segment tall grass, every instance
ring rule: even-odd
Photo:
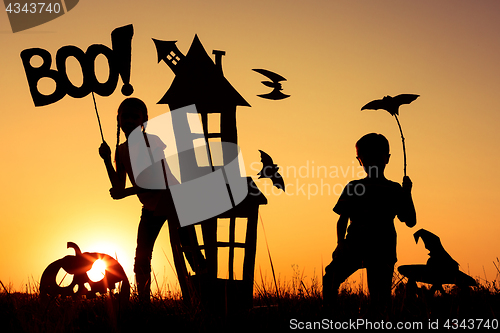
[[[432,318],[448,319],[459,318],[498,318],[500,314],[500,270],[493,281],[477,277],[478,286],[462,290],[453,285],[445,285],[443,294],[439,292],[431,292],[431,286],[420,282],[415,293],[407,293],[407,279],[395,271],[393,278],[391,307],[385,319],[392,320],[416,320],[427,321]],[[294,274],[291,280],[283,281],[278,277],[278,292],[274,287],[274,282],[266,280],[261,274],[255,285],[254,304],[260,307],[279,308],[278,312],[292,318],[329,318],[339,320],[346,320],[356,318],[363,318],[369,316],[370,297],[366,287],[363,282],[363,276],[359,276],[361,281],[349,280],[342,285],[339,291],[338,306],[333,310],[323,308],[321,292],[322,288],[321,279],[314,275],[309,278],[296,266],[292,266]],[[497,270],[500,265],[497,258],[495,263]]]
[[[120,304],[118,297],[106,295],[92,299],[55,298],[43,303],[39,296],[38,283],[32,279],[26,284],[24,292],[14,292],[0,280],[0,332],[142,332],[146,330],[165,331],[182,330],[186,332],[209,331],[216,329],[220,331],[239,332],[260,330],[264,331],[275,330],[279,332],[289,329],[291,319],[302,321],[319,321],[325,318],[340,321],[366,317],[369,305],[369,296],[363,283],[347,282],[342,285],[339,294],[339,307],[335,310],[323,308],[321,293],[321,275],[305,276],[305,270],[293,265],[293,277],[287,279],[274,275],[270,278],[264,277],[258,269],[254,286],[254,307],[250,310],[228,317],[201,307],[188,307],[182,300],[180,291],[165,281],[161,284],[154,278],[153,282],[157,287],[157,291],[152,295],[150,305],[139,302],[136,291],[132,291],[131,301],[127,304]],[[498,318],[500,314],[500,270],[493,281],[479,279],[479,285],[468,290],[462,291],[451,285],[445,287],[445,293],[430,295],[429,286],[421,284],[415,295],[407,295],[406,290],[406,279],[395,273],[393,282],[392,306],[386,320],[395,321],[419,321],[427,323],[429,320],[440,319]],[[494,262],[497,271],[500,266],[498,259]]]

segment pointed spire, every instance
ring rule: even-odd
[[[198,107],[203,106],[207,109],[218,109],[222,106],[226,106],[231,105],[250,106],[245,100],[231,85],[223,75],[220,59],[216,65],[203,46],[198,36],[195,35],[192,43],[185,57],[181,58],[181,66],[172,69],[176,75],[170,87],[158,104],[168,104],[172,107],[176,108],[196,103]],[[220,51],[216,51],[216,59],[223,56]]]
[[[169,66],[174,73],[177,73],[179,63],[186,57],[180,51],[177,47],[176,42],[178,41],[165,41],[153,39],[157,50],[158,60],[158,64],[162,59]]]

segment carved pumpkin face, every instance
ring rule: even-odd
[[[84,295],[88,298],[95,297],[97,293],[102,294],[111,293],[115,291],[117,283],[121,282],[120,295],[121,299],[128,300],[130,293],[130,284],[121,265],[113,258],[107,254],[86,252],[82,253],[78,246],[74,243],[68,242],[67,247],[75,249],[75,255],[69,255],[53,262],[46,268],[42,275],[40,283],[40,294],[42,297],[62,295],[63,296],[80,296]],[[97,281],[92,281],[87,274],[97,260],[102,260],[106,266],[103,278]],[[56,281],[56,277],[60,269],[62,269],[73,276],[73,281],[67,286],[61,288]]]

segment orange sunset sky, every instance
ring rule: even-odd
[[[22,32],[12,33],[6,12],[0,13],[0,152],[1,160],[0,185],[0,281],[21,292],[28,282],[38,282],[46,265],[74,251],[65,247],[68,240],[77,243],[83,251],[102,252],[116,256],[133,282],[133,262],[141,204],[135,196],[116,201],[109,196],[110,183],[98,151],[101,140],[91,95],[78,99],[67,96],[52,105],[34,107],[20,55],[23,49],[38,47],[50,52],[54,60],[57,49],[70,44],[85,50],[92,44],[111,45],[110,32],[118,27],[133,23],[131,82],[135,90],[133,96],[143,99],[148,106],[150,119],[169,111],[168,106],[156,104],[166,91],[175,75],[164,62],[158,64],[155,46],[151,38],[176,41],[185,55],[196,33],[209,54],[215,49],[227,51],[222,61],[225,76],[252,107],[237,107],[238,136],[247,174],[253,178],[269,200],[260,210],[275,270],[282,280],[292,279],[294,264],[308,278],[320,277],[336,245],[336,214],[331,212],[345,183],[364,175],[355,158],[354,142],[368,132],[382,133],[390,140],[392,157],[385,173],[390,180],[403,181],[403,155],[399,131],[395,120],[387,111],[359,111],[370,100],[403,93],[420,94],[417,100],[400,108],[400,120],[406,139],[408,173],[414,184],[412,192],[417,212],[417,226],[410,229],[395,219],[398,236],[398,265],[426,262],[428,253],[421,242],[415,244],[412,234],[422,227],[438,235],[449,254],[460,263],[462,271],[490,282],[499,276],[493,263],[500,254],[499,172],[500,108],[497,99],[500,89],[500,1],[388,1],[113,1],[86,0],[58,19]],[[166,225],[155,244],[152,265],[160,284],[176,285],[176,277],[167,259],[173,262]],[[116,110],[124,96],[120,93],[121,79],[115,92],[109,97],[96,96],[105,139],[112,148],[116,142]],[[273,191],[269,180],[257,180],[260,163],[259,148],[268,153],[281,168],[288,192]],[[253,68],[264,68],[284,75],[283,92],[292,96],[279,102],[256,97],[269,91]],[[258,228],[256,271],[272,277],[262,225]],[[68,71],[75,84],[83,82],[77,61],[68,60]],[[98,59],[98,77],[106,77],[105,60]]]

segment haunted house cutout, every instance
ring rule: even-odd
[[[185,56],[179,51],[174,41],[154,41],[158,51],[158,61],[164,60],[174,73],[175,77],[170,87],[158,104],[169,104],[170,111],[194,104],[198,113],[185,114],[172,112],[172,121],[175,138],[184,137],[187,132],[193,140],[186,142],[176,142],[178,154],[181,183],[206,175],[232,162],[238,163],[236,112],[237,106],[250,106],[228,81],[224,76],[222,68],[222,58],[224,51],[213,51],[215,62],[209,56],[196,35],[190,48]],[[231,209],[217,216],[198,223],[191,237],[198,237],[190,242],[191,246],[183,246],[176,237],[175,226],[169,224],[175,264],[184,298],[188,298],[192,301],[197,299],[206,304],[214,305],[216,309],[225,309],[250,308],[252,304],[258,213],[259,205],[267,204],[267,200],[250,178],[245,176],[248,186],[248,193],[244,200]],[[185,258],[189,256],[195,258],[198,251],[202,252],[207,259],[202,268],[188,275]],[[218,278],[218,267],[221,262],[220,255],[223,249],[229,252],[227,279]],[[238,275],[235,270],[242,265],[235,265],[235,251],[239,252],[244,250],[242,272]],[[244,241],[235,239],[236,229],[241,225],[246,226]],[[194,117],[201,122],[202,129],[194,130],[189,117]],[[229,222],[229,229],[219,230],[218,225],[222,218]],[[221,232],[228,233],[228,241],[218,241]],[[220,143],[233,143],[226,146]]]
[[[183,147],[182,152],[179,156],[179,164],[181,168],[181,181],[187,181],[186,177],[199,177],[212,171],[222,164],[216,159],[222,154],[223,164],[227,164],[238,156],[235,146],[225,148],[230,151],[219,152],[214,150],[221,149],[219,142],[237,143],[236,106],[250,106],[245,100],[232,86],[223,75],[222,66],[222,56],[226,53],[222,51],[212,51],[215,55],[215,64],[205,50],[198,37],[196,35],[188,52],[185,57],[178,49],[174,42],[169,42],[154,40],[159,53],[159,60],[163,59],[176,75],[170,87],[158,104],[168,104],[171,111],[194,103],[201,118],[204,133],[193,133],[188,119],[172,114],[173,118],[174,134],[190,132],[194,136],[199,136],[192,143],[192,147]],[[211,154],[207,155],[208,163],[200,163],[201,157],[197,154],[207,149]],[[192,165],[197,165],[199,170],[193,170]],[[203,146],[205,141],[208,147]]]

